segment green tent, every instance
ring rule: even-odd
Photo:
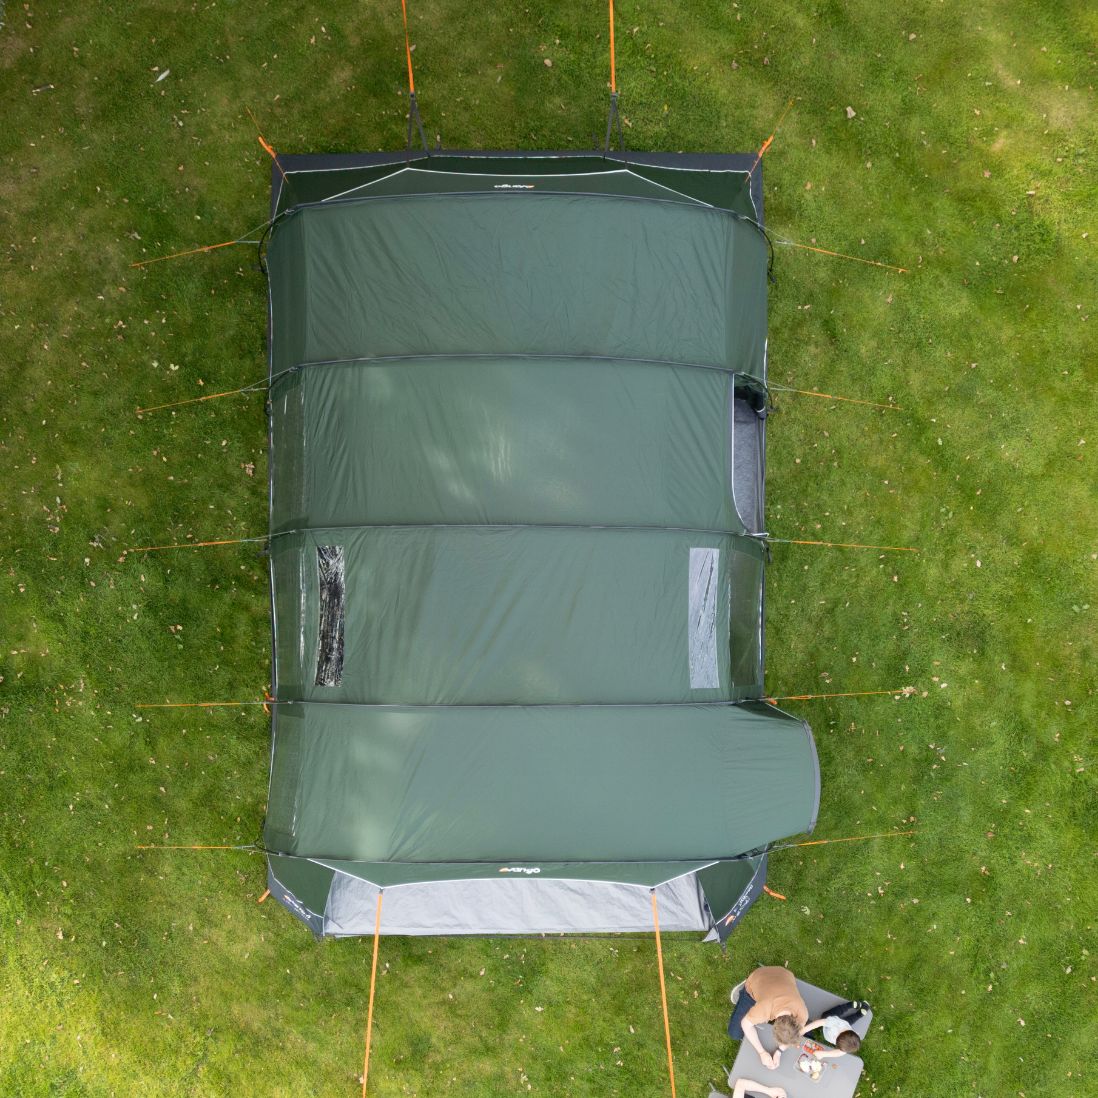
[[[385,890],[383,934],[649,930],[654,888],[664,928],[710,930],[723,938],[763,885],[767,844],[814,826],[819,772],[808,726],[763,701],[763,525],[767,259],[757,180],[742,157],[527,154],[282,157],[276,179],[267,256],[270,284],[270,530],[275,694],[270,794],[265,831],[271,892],[319,935],[372,934],[378,890]]]

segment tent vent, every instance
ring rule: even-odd
[[[689,673],[691,689],[714,689],[720,687],[717,659],[716,617],[719,582],[719,549],[691,547],[689,561]]]
[[[315,682],[317,686],[341,686],[344,652],[345,582],[344,550],[342,546],[317,546],[319,600],[318,646]]]

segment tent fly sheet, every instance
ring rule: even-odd
[[[270,443],[274,690],[271,780],[265,834],[271,892],[319,935],[373,934],[377,892],[385,890],[384,934],[650,930],[650,891],[657,892],[663,928],[728,932],[763,885],[766,845],[814,826],[819,772],[808,726],[763,701],[763,518],[767,246],[744,158],[468,154],[424,157],[282,157],[268,247],[271,310]]]

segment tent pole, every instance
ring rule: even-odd
[[[366,1098],[371,1047],[372,1027],[380,930],[383,890],[379,889],[377,903],[371,969],[371,973],[365,1041],[364,1065],[362,1079],[362,1098]]]
[[[651,892],[651,899],[656,940],[662,1007],[668,1065],[672,1098],[676,1098],[676,1089],[671,1042],[665,980],[656,893],[654,888]]]

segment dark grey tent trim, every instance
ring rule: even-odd
[[[648,895],[655,892],[659,899],[661,928],[666,932],[709,931],[706,940],[724,940],[759,895],[765,881],[766,855],[759,857],[751,880],[728,911],[715,913],[699,876],[713,865],[692,868],[653,885],[583,877],[461,877],[380,885],[366,878],[350,874],[325,859],[275,855],[268,858],[268,885],[274,898],[305,923],[317,938],[372,934],[379,891],[386,895],[382,933],[387,936],[413,936],[442,934],[527,936],[557,934],[649,932],[652,924]],[[329,880],[312,885],[324,889],[323,910],[317,910],[303,902],[279,875],[294,862],[313,875],[323,873]]]
[[[723,946],[729,936],[750,908],[762,894],[767,878],[768,856],[765,854],[758,856],[755,870],[745,889],[732,905],[724,913],[710,911],[714,921],[714,927],[707,936],[705,941],[710,941],[716,938]]]
[[[307,925],[317,938],[365,935],[372,931],[377,894],[383,890],[387,897],[383,934],[393,936],[450,933],[465,935],[528,935],[627,932],[645,932],[651,929],[647,894],[655,891],[660,900],[661,926],[665,931],[708,931],[705,941],[718,940],[722,945],[763,891],[767,874],[767,854],[751,858],[754,869],[745,887],[731,904],[714,907],[716,895],[710,896],[703,881],[706,873],[729,863],[715,862],[685,871],[653,885],[578,877],[556,877],[532,881],[527,877],[459,877],[431,882],[376,883],[350,874],[324,859],[279,855],[268,859],[268,883],[272,896]],[[317,911],[301,901],[279,876],[275,863],[305,862],[310,871],[328,872],[323,911]],[[496,923],[483,920],[487,910],[501,915]],[[551,913],[548,922],[542,914],[547,905]],[[539,921],[529,919],[535,909],[539,914]],[[521,902],[536,896],[536,904]],[[441,914],[446,929],[438,927]]]
[[[615,165],[679,169],[717,173],[739,173],[749,177],[750,196],[760,225],[764,223],[763,187],[762,183],[763,167],[754,154],[703,153],[599,152],[516,150],[485,150],[475,151],[445,150],[444,157],[492,160],[596,160]],[[271,165],[271,218],[276,217],[286,177],[299,173],[342,171],[368,167],[427,166],[440,158],[431,154],[389,153],[388,152],[342,154],[300,154],[280,155],[278,164]]]
[[[430,879],[462,881],[491,878],[502,872],[514,874],[516,879],[532,875],[553,877],[557,879],[619,883],[646,890],[693,873],[759,856],[755,854],[741,858],[706,859],[700,858],[667,862],[586,860],[581,862],[546,863],[527,863],[523,861],[447,861],[443,863],[425,861],[387,860],[383,862],[350,862],[345,859],[315,854],[304,855],[265,849],[267,856],[282,864],[298,867],[315,867],[326,872],[345,872],[387,889],[422,883],[427,877],[401,879],[401,870],[412,869],[419,873],[429,869],[433,874]],[[310,893],[312,906],[317,907],[315,888]]]
[[[654,888],[686,878],[712,866],[729,863],[731,859],[711,859],[700,867],[690,862],[688,868],[662,877],[654,882],[637,881],[597,876],[598,868],[603,865],[614,868],[633,865],[643,867],[652,864],[647,862],[591,862],[575,863],[576,873],[557,872],[541,879],[563,880],[583,884],[620,886],[648,893]],[[387,891],[417,887],[425,883],[420,880],[380,882],[368,873],[348,874],[341,859],[327,858],[322,855],[306,856],[280,854],[276,857],[304,861],[361,879]],[[445,876],[437,879],[453,883],[466,883],[485,880],[497,880],[509,883],[521,883],[529,879],[516,866],[516,875],[495,877],[477,874]],[[417,868],[434,864],[418,862],[385,862],[386,867],[408,867]],[[466,866],[484,869],[485,862],[447,862],[448,867]],[[491,868],[498,872],[501,863],[491,863]]]
[[[318,939],[324,935],[325,913],[312,911],[276,875],[273,858],[267,857],[267,886],[272,896],[292,914],[305,923]]]

